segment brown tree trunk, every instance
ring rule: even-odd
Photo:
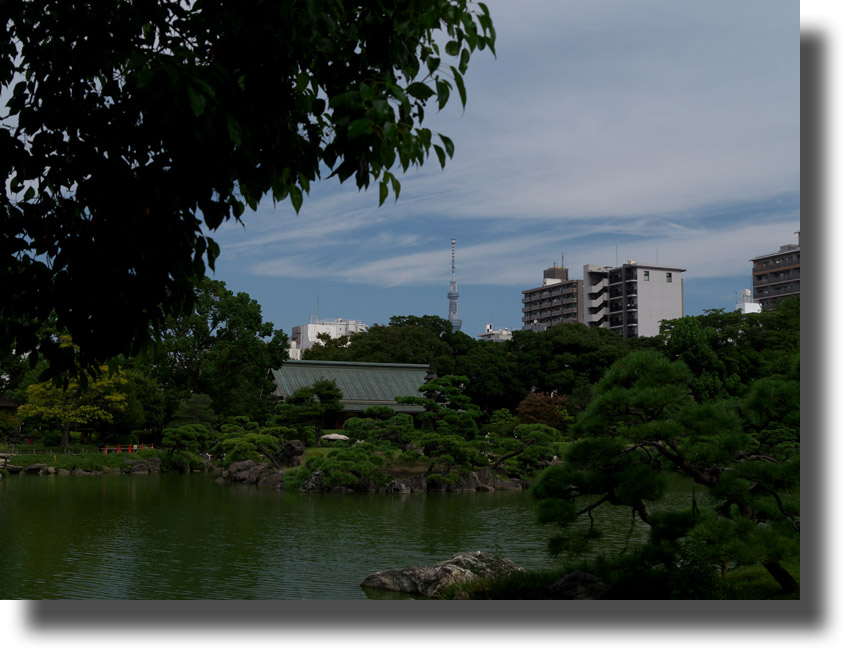
[[[65,422],[62,427],[61,445],[64,449],[66,453],[69,445],[69,436],[70,422]]]
[[[769,561],[762,563],[764,567],[779,584],[785,593],[798,592],[800,586],[794,577],[782,567],[778,561]]]
[[[63,424],[62,431],[61,445],[64,449],[66,454],[69,444],[69,431],[71,423],[67,422]],[[71,404],[72,408],[76,406],[79,400],[81,393],[81,387],[77,387],[74,393]]]

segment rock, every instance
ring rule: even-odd
[[[65,468],[61,468],[57,470],[57,475],[63,476],[70,475],[71,471]]]
[[[279,489],[284,488],[284,471],[278,470],[270,474],[266,474],[258,480],[257,485],[261,487],[271,487]]]
[[[257,464],[254,460],[248,460],[232,463],[224,473],[224,476],[231,481],[246,483],[257,483],[264,472],[268,467],[267,463]]]
[[[299,491],[301,493],[315,493],[324,492],[324,486],[323,482],[324,478],[324,472],[319,470],[312,473],[303,483]]]
[[[407,485],[412,492],[427,492],[427,484],[425,474],[421,473],[420,475],[415,476],[405,479],[403,483]]]
[[[395,479],[388,482],[385,486],[385,492],[390,494],[401,493],[410,493],[411,489],[408,485]]]
[[[494,578],[525,570],[511,561],[487,552],[477,551],[460,553],[446,561],[427,566],[377,572],[366,577],[360,586],[364,588],[371,588],[417,594],[429,597],[435,596],[447,586],[480,578]]]
[[[522,490],[523,486],[520,482],[516,481],[508,480],[494,479],[493,485],[495,489],[502,490]]]
[[[242,472],[249,469],[253,468],[256,464],[253,460],[247,460],[233,463],[228,467],[227,472],[229,474],[234,474]]]
[[[232,472],[232,466],[230,466],[230,477],[233,481],[237,481],[245,483],[257,483],[263,474],[268,468],[268,463],[254,464],[253,465],[237,472]],[[234,466],[239,464],[233,464]]]
[[[286,458],[290,459],[301,456],[305,453],[305,446],[303,441],[294,439],[296,440],[286,441],[282,447],[282,453]]]
[[[477,470],[475,472],[476,477],[480,485],[492,487],[494,482],[494,477],[493,473],[489,467],[485,467]]]
[[[71,473],[72,475],[79,476],[86,476],[91,474],[87,471],[79,468],[75,468]]]
[[[148,474],[153,471],[158,472],[160,471],[160,461],[157,459],[148,459],[148,460],[133,458],[128,458],[123,461],[125,465],[129,466],[129,472],[133,474]]]
[[[555,582],[548,589],[551,599],[570,600],[599,600],[609,598],[612,589],[598,577],[580,570],[576,570]]]
[[[35,463],[22,468],[21,474],[44,474],[41,472],[47,468],[46,464],[42,463]]]
[[[489,468],[483,468],[476,471],[472,471],[461,475],[462,484],[461,489],[466,490],[493,490],[493,484],[495,479]]]
[[[493,486],[485,484],[480,484],[476,487],[476,491],[483,492],[492,492],[495,490]]]

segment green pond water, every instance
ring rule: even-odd
[[[511,491],[389,495],[349,494],[305,495],[256,487],[215,483],[211,475],[177,475],[12,476],[0,481],[0,599],[366,599],[359,583],[371,572],[443,561],[460,551],[486,550],[499,554],[530,570],[553,566],[545,548],[552,531],[536,522],[534,503],[527,492]],[[629,515],[621,512],[617,533],[602,540],[607,549],[620,549],[629,529]],[[674,501],[687,501],[687,492],[678,490]],[[635,539],[646,533],[639,527]]]

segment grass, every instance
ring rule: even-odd
[[[494,579],[482,579],[447,587],[441,594],[441,599],[484,600],[539,600],[548,599],[547,588],[577,567],[563,566],[556,569],[520,572]],[[761,565],[731,569],[722,581],[718,581],[715,593],[697,599],[730,600],[796,600],[801,596],[797,593],[784,593],[778,584]],[[637,593],[623,594],[639,583],[628,576],[622,582],[615,598],[633,600],[638,598]],[[781,563],[798,581],[800,574],[799,556]],[[599,564],[595,567],[588,563],[581,569],[600,576],[614,588],[614,581],[602,576],[603,571]],[[659,595],[649,595],[650,599],[670,598]]]
[[[143,459],[160,456],[159,450],[143,450],[134,453],[106,454],[95,452],[90,452],[79,454],[54,454],[48,453],[16,455],[9,458],[9,464],[24,467],[35,464],[42,463],[58,470],[63,469],[71,471],[76,469],[88,471],[102,471],[108,468],[129,468],[123,461],[128,458]]]
[[[727,572],[723,584],[725,594],[723,598],[727,599],[778,600],[791,600],[800,598],[800,593],[784,593],[778,584],[762,566],[741,567]],[[800,581],[800,561],[799,556],[782,562],[782,566],[798,581]]]

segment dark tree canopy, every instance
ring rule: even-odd
[[[0,200],[0,283],[5,293],[0,310],[0,346],[50,359],[53,373],[94,368],[107,357],[140,352],[169,316],[191,311],[194,286],[218,257],[218,245],[204,233],[256,206],[267,193],[299,210],[311,183],[323,176],[351,179],[361,189],[378,183],[380,204],[401,188],[391,169],[421,165],[433,149],[442,167],[453,154],[453,141],[422,126],[428,99],[442,109],[454,90],[465,103],[464,75],[474,50],[494,47],[495,32],[486,6],[465,0],[243,0],[238,3],[164,0],[103,0],[95,2],[0,0],[0,92],[6,102],[0,110],[0,175],[7,189]],[[52,311],[80,349],[79,357],[64,356],[53,339],[38,337],[37,329]]]

